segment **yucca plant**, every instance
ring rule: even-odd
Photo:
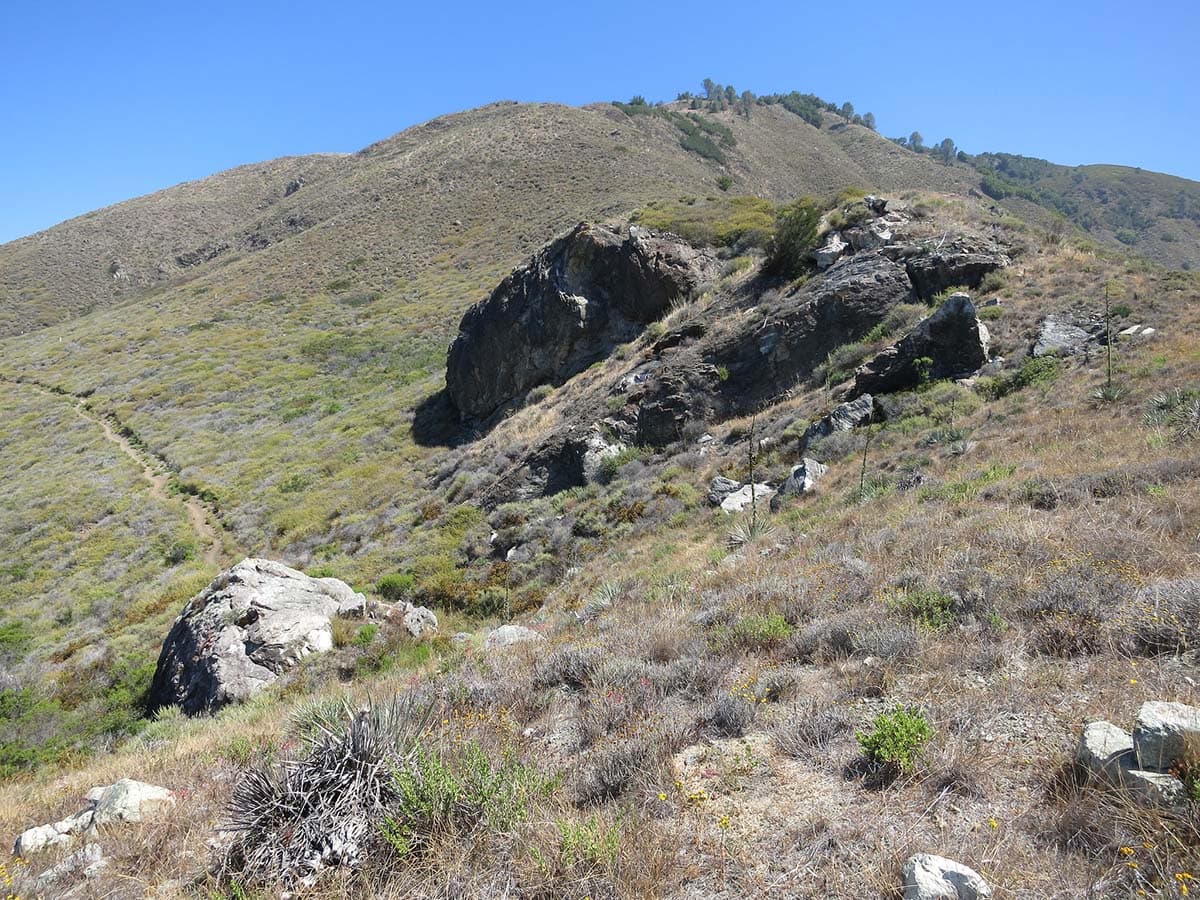
[[[356,869],[378,834],[378,825],[398,795],[393,773],[410,767],[432,715],[432,707],[406,695],[355,710],[343,702],[336,716],[330,707],[310,709],[301,724],[306,727],[303,755],[277,763],[254,765],[245,771],[233,791],[223,831],[235,833],[225,859],[225,873],[248,882],[267,881],[313,885],[323,869],[340,866]]]

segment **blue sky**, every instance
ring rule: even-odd
[[[1200,4],[1101,2],[920,3],[690,2],[479,2],[420,4],[374,0],[263,2],[0,0],[0,241],[10,240],[83,212],[239,164],[290,154],[354,150],[433,116],[500,99],[578,103],[644,96],[671,100],[680,90],[697,90],[705,77],[761,93],[796,89],[875,113],[880,131],[889,136],[920,130],[928,143],[950,136],[966,151],[1006,150],[1072,164],[1112,161],[1200,179],[1200,113],[1194,55],[1200,32]]]

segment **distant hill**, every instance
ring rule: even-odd
[[[965,188],[970,170],[948,167],[895,146],[866,128],[826,115],[820,129],[780,106],[755,106],[749,119],[737,113],[681,112],[728,130],[732,139],[717,161],[680,145],[684,136],[672,122],[656,116],[630,115],[609,103],[579,108],[502,103],[426,122],[349,156],[293,157],[242,167],[90,213],[0,247],[0,334],[19,333],[205,277],[261,293],[312,292],[347,279],[367,291],[398,287],[437,263],[438,254],[452,247],[458,268],[516,260],[558,230],[581,219],[622,213],[651,200],[685,193],[718,192],[718,179],[725,176],[729,192],[782,200],[809,193],[828,194],[848,185],[880,190]]]

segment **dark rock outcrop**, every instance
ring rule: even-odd
[[[539,250],[529,263],[513,271],[488,298],[466,312],[448,355],[446,392],[463,419],[484,419],[541,383],[559,383],[607,355],[614,345],[630,340],[648,324],[664,316],[674,303],[690,300],[698,294],[708,274],[710,258],[681,241],[633,227],[626,234],[598,225],[582,224]]]
[[[802,436],[801,449],[806,449],[812,442],[840,431],[847,431],[869,423],[873,415],[874,401],[870,394],[864,394],[856,399],[839,405],[828,414],[809,426]]]
[[[962,242],[946,248],[910,257],[905,264],[917,297],[928,301],[947,288],[956,287],[976,288],[988,273],[1004,268],[1009,264],[1008,258],[996,247],[976,247]]]
[[[894,305],[911,298],[911,288],[903,267],[876,254],[862,254],[836,262],[827,272],[796,291],[762,303],[752,312],[732,312],[703,335],[662,364],[648,366],[651,377],[628,397],[637,410],[635,433],[628,438],[632,443],[659,446],[681,438],[688,423],[745,414],[783,396],[812,373],[834,348],[860,338],[880,321]]]
[[[187,603],[163,644],[150,692],[150,706],[155,709],[176,704],[188,715],[211,711],[229,703],[248,699],[305,656],[333,648],[331,619],[338,615],[363,615],[366,599],[342,582],[331,578],[313,578],[274,561],[249,558],[219,575],[209,586]]]
[[[979,320],[969,294],[957,293],[950,296],[937,311],[920,322],[910,333],[857,369],[853,395],[857,397],[867,393],[882,394],[914,387],[924,379],[935,380],[969,375],[987,363],[989,339],[987,329]]]

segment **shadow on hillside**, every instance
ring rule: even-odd
[[[412,424],[412,435],[417,444],[428,447],[454,447],[469,443],[478,437],[478,430],[462,425],[457,411],[450,401],[447,391],[442,389],[426,398],[416,407]]]

